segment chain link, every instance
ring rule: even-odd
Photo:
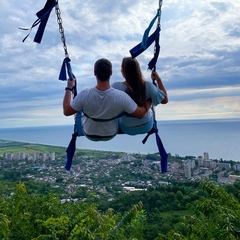
[[[158,14],[157,25],[157,29],[159,26],[161,32],[161,22],[160,24],[161,16],[161,11],[162,13],[161,9],[163,0],[159,0],[159,5]],[[156,67],[155,65],[152,71],[152,72],[156,71]],[[154,55],[156,52],[156,46],[154,46]]]
[[[161,12],[162,2],[164,1],[160,0],[159,1],[159,12],[157,26],[161,27],[160,26],[160,22],[161,16],[162,10]]]
[[[59,27],[59,32],[61,36],[61,40],[63,44],[64,54],[65,52],[65,57],[69,57],[67,49],[65,36],[64,34],[64,30],[62,22],[61,13],[59,6],[58,1],[56,1],[57,3],[55,7],[55,11],[57,16],[57,20]]]

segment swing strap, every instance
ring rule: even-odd
[[[77,134],[76,132],[72,134],[72,137],[70,142],[66,150],[67,155],[66,157],[67,159],[65,167],[66,170],[70,171],[72,163],[72,160],[75,153],[76,147],[76,142]]]
[[[159,8],[157,11],[157,13],[150,23],[148,27],[145,31],[142,40],[142,42],[137,45],[130,50],[130,55],[131,53],[132,58],[134,58],[141,54],[143,52],[155,41],[155,51],[154,56],[150,61],[148,64],[148,67],[151,71],[155,66],[159,55],[160,49],[159,40],[161,28],[160,27],[161,8],[161,4],[163,3],[159,3]],[[158,18],[158,22],[156,30],[149,36],[150,31],[153,25]]]
[[[47,1],[43,9],[42,9],[38,12],[36,14],[38,18],[32,25],[30,28],[20,28],[18,29],[24,30],[28,30],[30,31],[28,35],[21,41],[24,42],[30,34],[31,30],[39,24],[40,24],[36,34],[34,38],[34,42],[39,43],[40,45],[43,35],[44,31],[48,21],[48,19],[53,8],[57,5],[57,1],[55,0],[47,0]]]
[[[132,57],[133,58],[137,57],[139,55],[147,49],[155,40],[159,38],[160,27],[159,27],[148,37],[147,38],[144,44],[143,43],[143,42],[140,43],[134,47],[130,50],[130,53]]]
[[[167,172],[168,160],[168,155],[164,147],[160,137],[158,133],[157,124],[156,120],[155,122],[154,120],[154,124],[152,129],[148,132],[146,136],[143,140],[142,143],[145,144],[148,138],[151,134],[155,133],[156,142],[157,144],[159,153],[161,158],[160,163],[162,173],[166,173]]]
[[[160,166],[161,164],[161,169],[162,173],[166,173],[167,172],[168,160],[168,154],[167,154],[160,137],[158,133],[157,124],[156,120],[155,122],[154,120],[154,124],[152,129],[148,132],[146,137],[143,139],[142,143],[145,144],[148,138],[151,134],[155,133],[156,142],[157,144],[159,153],[161,157]],[[66,151],[67,155],[67,158],[65,168],[66,170],[70,171],[72,164],[72,160],[75,153],[76,147],[76,140],[79,135],[78,136],[78,131],[74,131],[70,142],[68,146]]]
[[[161,28],[160,25],[161,14],[162,0],[159,0],[159,8],[157,11],[157,13],[150,23],[148,27],[145,31],[142,40],[142,42],[137,45],[130,50],[130,51],[132,58],[134,58],[141,54],[143,52],[155,41],[154,55],[153,57],[148,64],[148,68],[155,72],[156,68],[156,65],[158,57],[160,52],[160,48],[159,41]],[[161,169],[162,173],[163,173],[167,172],[168,158],[168,154],[167,154],[160,137],[158,133],[157,123],[155,115],[154,107],[152,105],[153,117],[154,121],[153,128],[148,132],[146,136],[143,140],[142,142],[144,145],[151,134],[155,133],[156,141],[161,159],[160,163],[161,165]],[[156,20],[158,20],[156,30],[149,37],[149,33],[153,25]],[[156,84],[155,81],[153,79],[153,84],[157,85]]]
[[[100,122],[106,122],[114,120],[123,116],[124,115],[126,114],[124,112],[119,114],[119,115],[116,116],[109,119],[105,119],[93,118],[89,116],[85,113],[82,111],[83,115],[87,117],[88,118],[92,119],[93,121]]]

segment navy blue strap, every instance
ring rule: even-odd
[[[149,33],[155,21],[160,18],[161,12],[160,7],[157,11],[157,13],[150,23],[148,27],[145,31],[142,40],[142,42],[137,45],[130,50],[130,55],[131,53],[132,58],[134,58],[141,54],[144,51],[155,41],[155,51],[154,56],[150,61],[148,64],[148,68],[152,70],[153,69],[155,68],[158,57],[160,50],[159,40],[160,32],[160,24],[158,24],[156,29],[153,34],[149,36]]]
[[[143,140],[142,143],[145,144],[148,138],[151,134],[155,133],[156,141],[158,148],[161,159],[161,169],[162,173],[166,173],[167,172],[168,160],[168,154],[167,154],[160,137],[158,133],[157,124],[156,120],[155,122],[154,120],[154,125],[152,129],[151,129]]]
[[[143,47],[142,42],[137,45],[130,50],[130,55],[131,53],[132,58],[134,58],[141,54],[143,52],[158,38],[159,38],[160,27],[157,27],[156,29],[147,39],[145,48]]]
[[[72,136],[72,138],[70,142],[66,151],[67,155],[67,161],[65,167],[65,169],[69,171],[71,168],[73,156],[74,156],[76,148],[76,143],[77,133],[73,133]]]
[[[155,69],[159,54],[160,50],[159,39],[159,32],[158,35],[155,40],[155,49],[154,56],[150,61],[148,64],[148,68],[151,70]]]
[[[47,1],[43,9],[42,9],[38,12],[36,14],[38,18],[32,25],[31,28],[28,29],[24,28],[20,28],[18,29],[26,30],[30,30],[29,34],[22,40],[24,42],[29,35],[32,29],[40,23],[40,24],[34,39],[34,42],[39,43],[41,43],[42,38],[47,22],[51,12],[53,8],[57,5],[57,1],[55,0],[47,0]]]
[[[71,61],[69,57],[66,57],[63,61],[60,72],[59,76],[59,80],[63,80],[63,81],[67,80],[67,72],[68,74],[68,78],[71,80],[76,79],[74,73],[73,75],[72,70],[70,62]],[[76,97],[77,93],[76,83],[75,81],[75,86],[74,86],[72,91],[74,95],[74,99]]]
[[[150,31],[156,20],[159,16],[160,16],[161,12],[159,8],[157,11],[157,13],[150,23],[148,27],[145,31],[142,39],[142,44],[141,42],[143,49],[147,49],[148,45],[147,47],[147,42],[149,34]]]
[[[70,65],[71,59],[68,57],[66,57],[63,61],[60,72],[59,76],[59,80],[67,80],[67,74],[68,72],[68,76],[72,81],[75,77],[74,74],[72,72],[71,63]]]

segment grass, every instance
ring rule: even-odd
[[[20,142],[10,141],[6,141],[0,140],[0,157],[3,157],[4,152],[9,153],[14,153],[23,152],[27,154],[42,153],[46,153],[53,152],[57,153],[61,155],[65,155],[65,152],[66,148],[64,147],[53,146],[37,144],[24,143]]]

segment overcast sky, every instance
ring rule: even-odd
[[[165,0],[162,7],[160,44],[161,49],[157,65],[157,69],[166,87],[169,97],[169,104],[156,106],[156,116],[158,120],[201,119],[224,118],[240,118],[240,26],[239,21],[240,1],[220,0],[213,1],[207,0],[187,0],[183,1],[171,0]],[[65,117],[62,112],[62,100],[66,83],[57,79],[64,56],[55,11],[51,13],[41,44],[37,44],[33,41],[37,28],[33,29],[30,35],[23,44],[22,40],[29,32],[17,29],[21,27],[30,27],[36,19],[36,14],[45,4],[46,0],[26,0],[22,1],[12,0],[1,0],[0,19],[0,58],[1,62],[0,75],[0,127],[17,127],[73,124],[73,117]],[[78,91],[84,88],[95,86],[95,79],[93,73],[93,64],[99,58],[108,58],[113,64],[113,75],[111,81],[122,81],[120,70],[121,61],[123,57],[130,56],[129,50],[141,41],[143,33],[158,10],[158,0],[153,1],[145,0],[104,0],[100,1],[92,0],[59,0],[65,35],[73,71],[78,80]],[[138,57],[145,78],[150,81],[150,72],[147,68],[147,64],[153,56],[153,47],[151,46]]]

